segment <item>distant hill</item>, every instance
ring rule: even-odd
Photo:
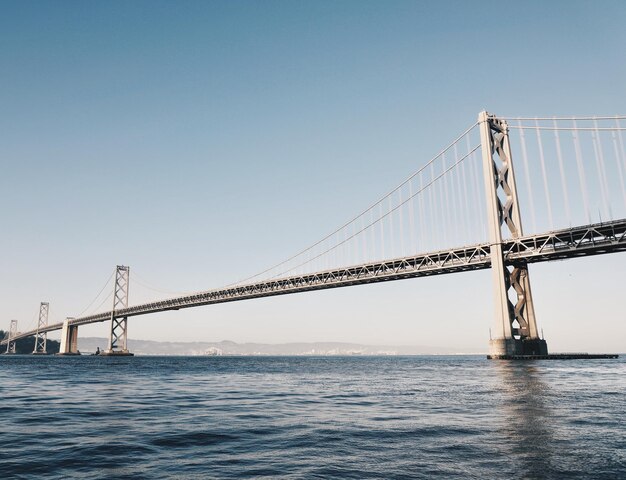
[[[365,345],[353,343],[331,342],[292,343],[274,344],[252,343],[238,343],[226,340],[219,342],[164,342],[128,339],[128,347],[131,352],[140,355],[407,355],[432,354],[483,353],[478,349],[466,349],[462,352],[455,349],[423,346],[401,346]],[[102,350],[107,348],[108,340],[104,338],[94,337],[79,337],[79,350],[84,353],[92,353],[98,348]]]

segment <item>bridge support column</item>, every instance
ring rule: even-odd
[[[78,338],[78,325],[69,325],[69,322],[74,319],[69,317],[64,320],[62,331],[59,355],[80,355],[77,344]]]
[[[44,355],[48,353],[46,347],[47,345],[47,332],[41,332],[40,330],[47,328],[48,323],[49,303],[45,302],[41,302],[40,307],[38,323],[37,329],[35,337],[35,343],[33,353],[34,354]]]
[[[117,315],[115,310],[128,308],[129,283],[129,266],[117,266],[116,270],[114,291],[113,306],[111,317],[111,327],[108,348],[100,354],[106,356],[132,356],[133,354],[128,351],[127,344],[127,317],[122,315]]]
[[[502,247],[503,225],[512,238],[522,237],[523,233],[507,125],[505,121],[485,112],[480,112],[478,120],[480,124],[484,179],[488,211],[489,237],[491,248],[491,267],[493,279],[495,306],[495,338],[490,340],[490,354],[493,358],[508,355],[548,355],[546,341],[539,338],[536,322],[527,264],[522,262],[510,265],[505,264]]]
[[[17,334],[17,320],[11,320],[10,327],[7,339],[7,345],[6,354],[16,354],[16,341],[12,340]]]

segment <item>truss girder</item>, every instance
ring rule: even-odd
[[[433,252],[381,262],[360,265],[323,272],[278,279],[205,292],[120,309],[70,320],[69,325],[83,325],[110,320],[113,313],[118,317],[126,318],[134,316],[231,301],[348,286],[429,276],[489,268],[491,264],[491,245],[486,243],[444,251]],[[534,263],[620,252],[626,252],[626,219],[610,222],[577,227],[502,241],[502,247],[504,263],[509,269]],[[63,321],[40,329],[40,333],[62,329]],[[15,339],[36,335],[37,330],[17,334]],[[3,339],[0,344],[5,346],[8,339]]]

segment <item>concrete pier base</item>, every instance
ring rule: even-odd
[[[60,348],[59,355],[79,355],[78,346],[78,326],[74,325],[69,325],[69,321],[73,319],[68,317],[64,320],[61,336]]]
[[[490,356],[507,355],[516,355],[521,354],[521,340],[500,338],[501,339],[494,339],[489,341],[489,352]]]
[[[135,355],[127,350],[106,350],[101,352],[99,355],[102,356],[133,356]]]
[[[500,355],[496,356],[488,355],[486,358],[496,360],[579,360],[602,359],[615,359],[619,358],[619,354],[599,354],[577,353],[552,353],[554,354],[540,355]]]
[[[502,338],[490,340],[490,350],[488,358],[503,358],[515,356],[548,356],[548,350],[546,341],[542,339],[510,339]]]
[[[542,339],[536,338],[538,339],[526,339],[522,341],[522,355],[531,355],[548,356],[548,349],[546,341]]]

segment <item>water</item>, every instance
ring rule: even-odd
[[[145,357],[125,358],[0,356],[0,478],[182,478],[384,478],[478,478],[626,478],[626,364],[623,360],[508,362],[489,361],[479,356],[461,357]]]

